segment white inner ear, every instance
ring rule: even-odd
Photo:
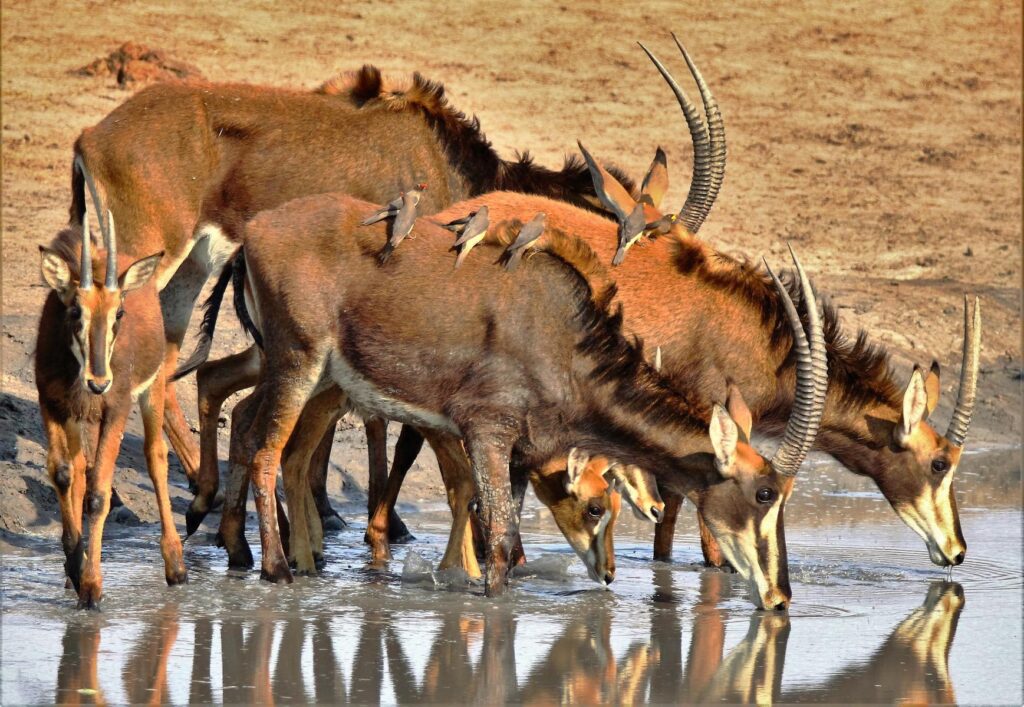
[[[48,252],[44,252],[42,258],[42,271],[44,279],[51,288],[59,292],[66,290],[71,280],[70,270],[66,262],[60,257],[54,253]]]
[[[915,369],[904,396],[901,420],[900,431],[902,437],[908,437],[923,419],[927,410],[927,395],[920,370]]]
[[[567,463],[567,477],[565,482],[565,486],[567,493],[573,494],[577,484],[583,473],[589,460],[589,456],[584,452],[576,448],[572,448],[568,454]]]
[[[724,475],[727,471],[731,470],[734,465],[738,440],[738,427],[724,408],[716,403],[712,416],[709,432],[715,455],[716,468]]]

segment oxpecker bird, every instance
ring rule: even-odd
[[[454,249],[459,251],[455,264],[455,268],[459,267],[472,248],[476,245],[485,237],[489,225],[488,208],[485,204],[479,210],[445,225],[445,227],[457,233],[458,237],[453,246]]]
[[[535,217],[521,228],[516,239],[506,250],[503,255],[506,270],[512,273],[516,269],[526,249],[541,237],[544,231],[546,215],[542,212],[535,215]]]
[[[387,242],[378,256],[379,263],[384,264],[398,245],[411,231],[416,219],[416,208],[420,200],[422,193],[428,186],[424,183],[419,183],[416,188],[404,192],[397,198],[378,210],[362,222],[362,225],[368,225],[387,218],[393,218]]]

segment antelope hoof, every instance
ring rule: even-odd
[[[671,551],[664,552],[660,552],[656,551],[653,556],[654,561],[670,563],[672,560],[672,555]]]
[[[102,596],[102,591],[100,587],[92,586],[83,586],[79,592],[78,609],[93,610],[99,611],[99,606]]]
[[[247,543],[245,543],[239,547],[228,551],[228,568],[234,570],[248,570],[254,568],[254,561],[252,553]]]
[[[321,553],[313,552],[314,565],[318,573],[326,567],[326,561],[324,555]]]
[[[261,567],[260,579],[276,584],[289,584],[294,581],[292,574],[286,562],[280,562],[273,565]]]
[[[85,562],[85,556],[84,547],[80,541],[67,558],[65,564],[65,572],[77,594],[81,592],[82,581],[81,580]]]
[[[165,578],[168,586],[173,586],[188,583],[188,578],[187,571],[183,564],[169,571],[165,571]]]
[[[388,535],[389,543],[394,544],[405,544],[414,542],[416,538],[411,534],[404,522],[397,514],[393,514],[389,521]]]
[[[338,532],[346,529],[348,525],[340,515],[333,511],[331,513],[321,516],[321,520],[323,532]]]
[[[196,532],[208,513],[205,502],[201,500],[201,496],[196,496],[192,501],[185,515],[186,523],[186,538],[190,537]],[[218,545],[223,546],[220,534],[218,532]]]

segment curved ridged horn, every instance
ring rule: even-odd
[[[654,54],[642,44],[638,43],[654,64],[675,95],[685,117],[694,145],[693,170],[690,188],[683,206],[677,217],[691,233],[696,234],[706,218],[716,198],[724,178],[726,152],[724,126],[718,106],[701,74],[676,36],[672,35],[700,91],[708,123],[700,114],[667,69]]]
[[[956,405],[946,435],[947,439],[957,447],[963,447],[970,423],[976,400],[980,355],[981,329],[980,301],[976,296],[972,316],[970,312],[968,297],[964,297],[964,340],[960,383]]]
[[[711,175],[710,188],[705,201],[701,225],[716,200],[724,179],[727,151],[724,124],[719,106],[710,89],[688,53],[673,32],[672,37],[681,53],[698,87],[704,107],[710,146],[710,171]]]
[[[116,238],[114,222],[112,214],[108,209],[107,214],[108,238],[106,243],[107,253],[107,262],[105,282],[104,287],[108,290],[118,289],[117,257]]]
[[[89,228],[89,213],[87,205],[83,211],[82,226],[82,240],[81,251],[80,282],[79,289],[84,290],[90,290],[93,285],[93,277],[91,256],[90,249],[91,236]]]
[[[824,408],[825,394],[827,390],[827,360],[821,319],[813,289],[799,262],[793,253],[794,262],[802,299],[807,313],[809,333],[805,331],[797,310],[784,285],[771,269],[765,259],[765,265],[777,289],[793,334],[793,348],[796,358],[796,387],[792,411],[784,433],[782,442],[771,463],[778,472],[787,476],[795,476],[816,438]]]
[[[112,226],[112,215],[107,211],[108,221],[104,221],[104,209],[94,181],[86,168],[81,155],[75,155],[74,164],[81,174],[88,189],[95,208],[104,245],[107,249],[107,272],[104,285],[108,289],[116,288],[117,284],[116,265],[116,244],[113,243],[111,230]],[[90,265],[90,284],[91,282],[91,263]],[[86,214],[89,209],[85,208]]]

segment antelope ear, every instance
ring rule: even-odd
[[[669,186],[666,154],[659,145],[649,169],[643,180],[641,188],[642,200],[645,196],[654,208],[660,208],[660,204]]]
[[[907,440],[926,415],[928,399],[923,376],[919,367],[915,366],[909,383],[904,395],[901,418],[896,429],[896,441],[905,446]]]
[[[41,257],[41,270],[44,281],[63,299],[70,289],[72,278],[69,265],[58,253],[44,246],[39,246]]]
[[[573,494],[586,469],[589,459],[589,455],[577,448],[572,448],[569,453],[567,459],[567,475],[565,483],[565,489],[567,493]]]
[[[736,450],[739,432],[737,425],[724,407],[716,403],[712,415],[709,432],[715,455],[715,467],[723,477],[730,478],[735,475]]]
[[[163,250],[161,252],[139,260],[132,264],[119,279],[119,289],[124,293],[129,292],[146,284],[154,274],[163,256]]]
[[[579,147],[589,168],[594,184],[595,191],[603,206],[614,214],[620,223],[625,222],[636,207],[637,203],[616,178],[594,160],[590,153],[578,142]]]
[[[727,403],[726,403],[729,415],[734,420],[742,434],[741,441],[749,444],[751,434],[752,422],[752,414],[743,397],[738,387],[734,384],[730,383],[728,387]]]
[[[929,417],[937,405],[940,394],[940,367],[938,362],[933,360],[929,373],[925,378],[924,384],[927,397],[927,405],[925,419]]]

